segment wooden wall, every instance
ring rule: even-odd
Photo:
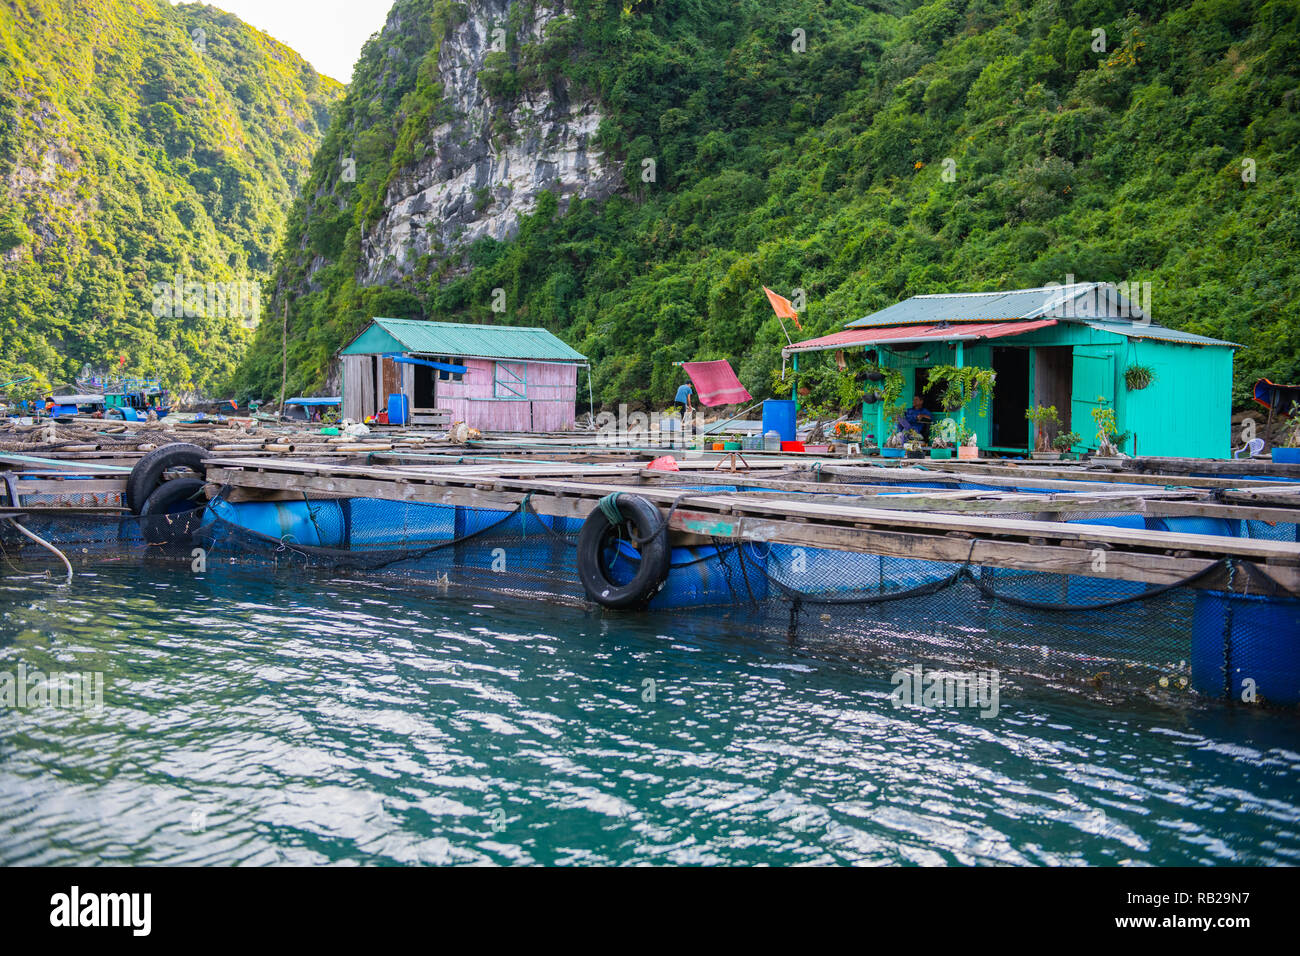
[[[575,365],[484,359],[464,359],[467,370],[461,381],[435,381],[436,408],[450,410],[452,421],[462,421],[483,431],[556,431],[572,429],[575,425],[578,369]],[[343,416],[359,422],[387,408],[387,396],[400,390],[407,396],[410,407],[414,409],[414,366],[399,366],[391,360],[373,355],[341,355]]]
[[[568,365],[484,359],[465,359],[467,370],[461,382],[439,380],[436,384],[437,407],[451,410],[452,421],[463,421],[473,427],[486,431],[555,431],[573,429],[576,416],[577,366]]]
[[[399,390],[399,379],[404,379],[400,387],[410,398],[412,377],[409,369],[403,374],[399,372],[399,366],[390,359],[374,355],[342,355],[341,359],[342,381],[343,417],[362,422],[367,417],[387,410],[387,396]]]

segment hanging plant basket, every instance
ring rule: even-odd
[[[1143,390],[1153,384],[1156,378],[1155,371],[1150,366],[1136,365],[1131,365],[1126,368],[1124,376],[1126,387],[1129,391]]]
[[[868,381],[875,382],[883,381],[885,377],[884,373],[877,369],[866,371],[865,376]]]
[[[872,405],[877,404],[880,400],[880,395],[875,392],[866,392],[863,400],[865,404]]]

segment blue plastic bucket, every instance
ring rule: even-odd
[[[762,416],[762,433],[765,434],[770,431],[776,431],[780,436],[782,441],[796,441],[796,402],[789,400],[764,400]]]

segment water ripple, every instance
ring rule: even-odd
[[[976,711],[894,708],[889,677],[898,665],[878,659],[852,635],[813,629],[796,640],[756,627],[739,612],[647,617],[600,614],[535,602],[436,593],[393,584],[226,569],[199,576],[168,568],[113,567],[79,576],[67,592],[0,578],[0,671],[102,671],[105,706],[92,712],[38,706],[0,709],[0,862],[11,864],[821,864],[1300,864],[1300,763],[1293,717],[1216,708],[1183,711],[1092,701],[1057,689],[1003,682],[1000,715],[983,720]]]

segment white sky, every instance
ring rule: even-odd
[[[234,14],[245,22],[269,34],[302,55],[317,71],[345,83],[350,82],[353,66],[366,40],[382,28],[394,0],[218,0],[210,5]]]

